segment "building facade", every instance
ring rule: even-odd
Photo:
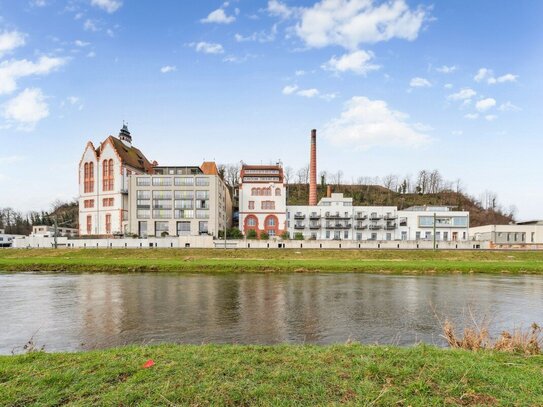
[[[469,212],[461,211],[453,211],[448,207],[415,207],[404,210],[399,210],[394,206],[353,206],[353,199],[345,197],[340,193],[333,193],[326,197],[322,198],[316,206],[287,206],[287,227],[290,239],[301,233],[305,239],[322,240],[351,240],[358,241],[369,240],[373,241],[410,240],[434,240],[434,218],[436,223],[435,232],[436,241],[468,241]]]
[[[54,237],[55,233],[55,227],[47,225],[36,225],[32,227],[32,232],[30,236],[35,237]],[[76,237],[78,234],[78,229],[73,228],[69,228],[62,226],[56,228],[57,233],[57,237]]]
[[[239,227],[245,236],[249,230],[254,230],[258,236],[265,231],[271,238],[281,236],[286,230],[286,191],[283,170],[281,164],[271,165],[247,165],[243,164],[240,173],[239,198]]]
[[[128,188],[130,176],[136,174],[153,174],[154,163],[149,162],[142,152],[132,145],[132,138],[125,124],[120,132],[118,137],[110,136],[96,148],[92,142],[88,142],[79,165],[79,236],[110,236],[127,232],[128,216]]]
[[[538,244],[543,244],[543,221],[531,221],[527,222],[520,222],[516,224],[502,225],[488,225],[470,228],[470,237],[472,240],[481,242],[486,241],[498,245],[515,245]]]
[[[232,219],[232,203],[228,188],[219,174],[215,163],[207,162],[200,167],[155,167],[153,174],[138,175],[134,174],[131,178],[129,187],[130,195],[128,210],[129,216],[128,231],[132,234],[140,237],[187,236],[210,235],[216,237],[226,227],[230,227]]]

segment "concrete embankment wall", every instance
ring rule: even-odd
[[[297,240],[270,240],[266,241],[252,240],[226,240],[228,241],[214,239],[210,236],[191,236],[187,237],[173,237],[138,239],[129,238],[113,239],[70,239],[62,236],[56,240],[59,248],[186,248],[255,248],[278,249],[282,248],[299,249],[420,249],[433,249],[433,241],[348,241],[314,240],[301,241]],[[32,237],[27,237],[14,240],[13,248],[54,248],[54,238]],[[436,243],[438,249],[488,249],[490,245],[486,242],[463,241],[459,242],[447,242],[441,241]]]

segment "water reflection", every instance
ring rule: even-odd
[[[77,350],[117,346],[132,343],[178,342],[185,343],[317,343],[321,344],[343,342],[349,339],[369,343],[394,343],[406,345],[421,341],[442,345],[438,317],[447,316],[461,325],[469,319],[468,309],[477,317],[487,316],[493,320],[494,335],[507,327],[529,326],[532,321],[543,322],[543,278],[536,276],[400,276],[353,274],[230,274],[226,275],[140,274],[125,275],[115,274],[0,274],[0,352],[5,354],[23,345],[33,334],[38,345],[45,344],[47,350]]]

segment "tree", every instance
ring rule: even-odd
[[[284,240],[290,240],[290,236],[288,232],[289,231],[285,231],[281,234],[281,238]]]
[[[266,232],[262,232],[260,235],[260,240],[269,240],[269,234]]]
[[[251,229],[247,231],[246,236],[247,239],[253,240],[257,238],[257,234],[256,230],[252,229]]]
[[[297,240],[304,240],[304,238],[303,233],[299,232],[297,232],[296,234],[295,232],[294,239]]]
[[[297,173],[297,183],[300,184],[309,184],[309,165],[306,165],[298,170]]]
[[[288,185],[292,179],[293,177],[293,168],[289,166],[287,166],[283,168],[283,172],[285,180],[285,183]]]

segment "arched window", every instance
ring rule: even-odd
[[[247,222],[247,225],[251,227],[255,227],[256,225],[256,219],[254,218],[249,218]]]
[[[273,217],[271,217],[267,219],[267,226],[272,227],[274,227],[276,225],[275,218]]]
[[[108,183],[109,181],[108,188],[109,186],[108,190],[112,191],[114,188],[114,166],[113,159],[110,159],[109,162],[109,168],[108,172],[109,174],[109,178]]]
[[[104,160],[102,163],[102,172],[103,186],[103,190],[106,191],[108,190],[108,177],[109,179],[108,171],[109,169],[108,160]]]
[[[275,193],[276,196],[281,196],[281,190],[280,188],[276,188]]]
[[[256,195],[256,188],[252,188],[251,191],[251,195],[254,196]]]
[[[84,168],[84,192],[87,193],[93,192],[94,186],[94,165],[91,161],[90,163],[85,163]]]

